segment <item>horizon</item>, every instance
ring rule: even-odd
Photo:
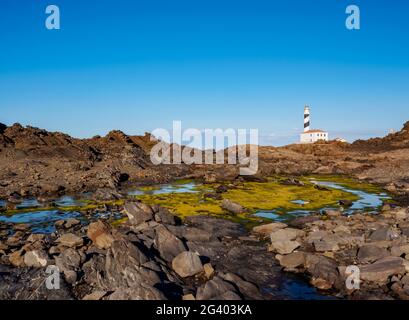
[[[61,10],[61,30],[47,30],[44,26],[46,1],[27,2],[6,0],[0,4],[0,33],[2,40],[0,71],[0,122],[10,125],[16,123],[64,133],[76,138],[90,138],[96,135],[104,135],[113,130],[120,130],[129,135],[141,135],[159,128],[170,128],[173,120],[181,120],[184,128],[242,128],[259,130],[259,144],[277,146],[297,143],[302,130],[304,104],[311,107],[311,127],[328,131],[331,139],[344,138],[349,141],[386,136],[391,128],[398,132],[409,118],[409,22],[407,18],[409,4],[398,1],[354,1],[361,9],[361,30],[350,31],[345,28],[345,8],[351,1],[320,0],[312,4],[294,0],[283,3],[259,0],[253,1],[200,1],[195,3],[183,0],[174,1],[171,5],[162,0],[153,3],[119,0],[113,5],[109,1],[87,2],[60,0],[54,2]]]

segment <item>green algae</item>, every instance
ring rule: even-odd
[[[251,215],[258,210],[278,210],[283,213],[300,209],[307,210],[317,210],[327,206],[337,207],[340,199],[354,201],[360,198],[353,194],[338,189],[328,188],[328,191],[318,190],[313,183],[306,179],[303,186],[283,185],[281,179],[273,178],[265,182],[245,182],[240,185],[228,189],[228,191],[222,194],[222,199],[228,199],[241,205],[246,208],[250,212],[239,215],[232,215],[223,210],[221,206],[222,200],[218,200],[206,197],[205,193],[214,192],[218,184],[197,185],[196,189],[197,193],[174,193],[155,195],[140,195],[136,196],[137,199],[151,205],[158,204],[168,209],[176,215],[182,218],[193,215],[206,214],[239,221],[248,220],[250,224],[261,219]],[[290,202],[297,200],[302,200],[306,202],[302,205]]]

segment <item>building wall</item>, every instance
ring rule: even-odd
[[[327,141],[329,140],[328,133],[326,132],[318,132],[310,133],[306,132],[308,133],[302,133],[300,136],[300,142],[303,143],[313,143],[321,140],[323,141]]]

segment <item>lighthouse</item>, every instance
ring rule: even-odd
[[[318,141],[328,141],[329,137],[328,136],[328,132],[318,129],[310,129],[311,120],[310,117],[310,107],[305,105],[304,110],[304,129],[303,133],[300,134],[300,143],[314,143]]]
[[[310,108],[307,106],[305,106],[304,109],[304,132],[306,132],[310,131]]]

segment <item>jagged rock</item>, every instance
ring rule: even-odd
[[[175,272],[180,276],[184,278],[188,277],[193,276],[203,271],[203,266],[200,259],[198,255],[192,252],[186,251],[181,253],[173,259],[172,263],[172,267]]]
[[[222,208],[234,214],[239,214],[247,212],[248,211],[239,204],[227,199],[224,199],[221,204]]]
[[[186,250],[185,246],[184,246],[183,242],[174,235],[164,226],[159,226],[161,227],[156,228],[156,235],[154,243],[162,258],[169,262],[170,262],[178,255]]]
[[[105,223],[100,220],[97,220],[99,221],[90,224],[87,231],[87,236],[92,240],[96,247],[100,248],[101,249],[106,249],[110,248],[114,240],[114,238],[111,233],[111,228],[109,224]]]
[[[405,268],[403,263],[404,259],[397,257],[388,257],[381,259],[370,265],[360,266],[360,275],[362,280],[367,281],[380,283],[384,283],[393,275],[401,274],[405,273]]]
[[[33,267],[38,268],[47,266],[48,262],[48,256],[45,251],[39,250],[33,250],[35,251],[30,251],[25,254],[24,257],[24,264],[28,267]]]
[[[87,279],[90,279],[91,274],[100,274],[92,281],[96,281],[98,286],[104,290],[110,291],[122,288],[137,288],[140,284],[144,283],[152,286],[161,282],[161,280],[157,272],[142,267],[143,264],[149,261],[149,259],[142,250],[130,242],[125,240],[117,240],[112,243],[111,249],[109,249],[105,258],[105,263],[101,266],[100,261],[96,260],[84,267],[87,273]]]
[[[68,283],[74,283],[77,279],[77,272],[79,269],[81,263],[85,261],[85,257],[84,254],[80,254],[76,249],[68,248],[62,252],[59,256],[55,257],[55,265],[59,268],[60,272],[64,274],[66,279]]]
[[[220,297],[227,292],[231,292],[235,293],[237,291],[236,290],[233,285],[226,281],[225,281],[218,277],[215,277],[211,280],[210,280],[203,285],[201,286],[197,289],[196,300],[210,300],[217,297]]]
[[[140,202],[127,202],[124,207],[124,211],[127,215],[131,224],[136,225],[142,224],[143,223],[154,219],[152,208]]]
[[[222,274],[219,276],[223,278],[223,279],[232,283],[238,288],[240,292],[243,296],[254,300],[258,300],[262,299],[259,288],[254,284],[250,282],[246,281],[241,277],[236,274],[229,272],[230,273]]]
[[[166,209],[162,207],[159,207],[157,211],[155,213],[155,221],[161,223],[168,225],[176,225],[176,223],[175,216]]]
[[[83,244],[83,239],[80,237],[76,235],[71,233],[66,233],[68,234],[64,234],[59,238],[58,238],[56,242],[57,242],[64,246],[72,248],[77,247],[81,247]]]
[[[3,265],[0,265],[0,300],[71,300],[73,297],[64,279],[60,279],[58,290],[48,289],[45,283],[50,274],[46,273],[46,269],[44,268],[24,269],[8,268]]]
[[[327,290],[335,286],[339,278],[339,275],[337,263],[334,260],[321,255],[308,254],[306,257],[305,267],[308,272],[312,277],[311,284],[323,290]]]

